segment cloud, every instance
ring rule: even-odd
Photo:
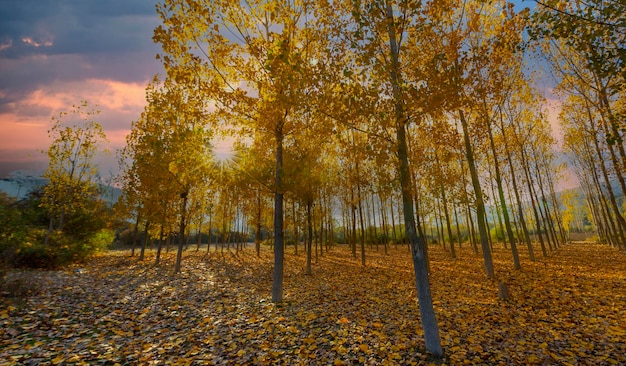
[[[1,41],[0,42],[0,52],[1,52],[10,48],[13,46],[13,41],[10,39],[5,39]]]
[[[156,0],[119,0],[97,1],[75,0],[0,0],[0,6],[3,10],[0,17],[0,111],[5,110],[8,103],[12,103],[53,82],[72,82],[94,78],[115,80],[125,82],[144,83],[157,73],[162,71],[162,66],[154,59],[159,47],[152,42],[153,30],[160,21],[154,9]]]
[[[59,111],[67,109],[81,100],[85,100],[111,109],[136,112],[139,105],[145,104],[145,83],[123,82],[115,80],[94,78],[90,79],[71,81],[55,81],[35,90],[8,104],[2,112],[15,114],[19,116],[34,116],[49,115],[51,110]]]
[[[39,47],[50,47],[53,45],[53,41],[47,40],[37,41],[30,37],[22,37],[21,40],[24,43],[30,46],[38,48]],[[12,39],[11,42],[12,44]]]
[[[21,166],[41,168],[47,158],[38,151],[47,149],[50,143],[47,133],[52,116],[69,109],[83,99],[102,112],[98,117],[110,141],[108,148],[112,150],[123,146],[132,121],[138,118],[145,104],[145,87],[154,74],[162,72],[162,65],[154,58],[159,48],[152,41],[153,29],[160,23],[155,11],[156,0],[0,0],[0,112],[0,176]],[[112,159],[108,158],[106,166],[113,167]]]
[[[113,150],[124,146],[126,136],[130,129],[131,122],[139,117],[145,104],[145,83],[127,83],[114,80],[90,79],[82,81],[51,83],[44,88],[38,89],[20,99],[6,105],[0,116],[0,144],[2,148],[0,165],[5,165],[10,162],[21,162],[38,165],[43,158],[37,151],[47,150],[51,142],[47,134],[48,129],[52,126],[51,117],[56,116],[62,111],[69,111],[73,105],[83,99],[88,101],[89,106],[100,111],[96,119],[103,127],[109,140],[106,148]],[[107,164],[110,170],[113,164]],[[0,171],[9,169],[0,167]],[[36,164],[32,162],[35,156]]]

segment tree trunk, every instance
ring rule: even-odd
[[[188,190],[184,190],[180,196],[182,200],[181,207],[181,213],[180,226],[179,233],[180,237],[175,265],[174,273],[179,273],[181,269],[182,254],[184,246],[185,240],[186,210],[188,195]]]
[[[466,157],[470,171],[470,175],[475,194],[476,201],[477,217],[479,232],[483,254],[485,271],[489,278],[495,278],[495,274],[493,264],[489,243],[488,230],[486,223],[485,216],[486,215],[482,192],[478,175],[474,160],[473,148],[472,148],[470,140],[468,125],[463,111],[459,109],[459,115],[462,127],[465,147]]]
[[[467,216],[467,222],[469,227],[470,241],[471,244],[473,248],[475,254],[479,253],[475,234],[475,228],[474,223],[473,216],[469,202],[466,206]]]
[[[545,238],[548,245],[549,250],[552,251],[554,250],[550,236],[548,224],[546,217],[544,214],[543,208],[542,201],[534,185],[533,184],[531,194],[534,194],[536,203],[538,208],[539,216],[542,221],[542,224],[545,229]],[[538,171],[537,174],[539,174]]]
[[[623,244],[626,243],[626,233],[625,235],[626,222],[619,209],[619,204],[617,203],[616,196],[612,187],[611,183],[604,160],[602,157],[597,137],[592,137],[601,170],[605,183],[608,194],[609,199],[614,216],[617,223],[617,233],[619,236],[619,242]]]
[[[283,148],[283,141],[282,126],[276,128],[276,158],[275,181],[275,195],[274,230],[274,270],[272,290],[272,302],[280,304],[283,300],[284,251],[283,213],[284,195],[282,191]]]
[[[440,192],[442,200],[442,204],[446,222],[447,231],[449,239],[451,257],[454,259],[456,258],[456,254],[454,244],[452,238],[451,220],[449,215],[447,198],[444,187],[445,186],[441,185]],[[436,163],[439,171],[442,172],[441,163],[436,151],[435,150]],[[443,241],[443,235],[442,238]],[[442,230],[443,232],[443,227]]]
[[[357,179],[357,192],[358,208],[360,228],[360,234],[361,232],[360,238],[361,258],[361,262],[362,266],[365,266],[365,258],[366,260],[365,251],[365,233],[363,213],[362,202],[363,202],[362,198],[361,189],[359,169],[359,165],[357,160],[355,167]]]
[[[138,227],[140,220],[140,216],[138,212],[134,226],[133,233],[133,238],[131,252],[131,257],[133,257],[135,253],[136,241],[137,243],[138,235]]]
[[[311,209],[312,203],[309,199],[306,204],[307,220],[307,247],[306,252],[307,250],[306,259],[306,274],[311,275],[312,250],[313,236],[312,211]]]
[[[295,200],[293,200],[292,205],[292,212],[294,227],[294,245],[295,255],[298,255],[298,248],[300,240],[300,235],[299,230],[298,219],[296,209],[296,204]]]
[[[390,201],[390,211],[391,215],[392,231],[392,235],[394,243],[394,247],[397,251],[397,241],[398,243],[396,231],[395,216],[393,201],[394,200],[393,193],[392,193]]]
[[[384,200],[382,195],[383,194],[379,193],[380,209],[380,213],[382,225],[382,231],[384,250],[385,255],[389,254],[388,253],[388,242],[389,238],[387,225],[386,220],[386,200]]]
[[[524,170],[525,175],[528,188],[528,194],[530,198],[531,202],[532,209],[535,217],[536,233],[538,237],[542,251],[543,257],[547,257],[547,253],[544,240],[541,231],[541,219],[537,210],[535,199],[533,193],[533,186],[534,184],[531,176],[529,172],[528,164],[523,147],[524,146],[519,146],[522,159],[522,166]]]
[[[455,224],[457,237],[457,241],[459,249],[461,248],[461,234],[459,220],[458,216],[457,209],[456,205],[453,205],[453,211],[455,219]]]
[[[441,242],[443,249],[446,250],[446,244],[443,229],[443,222],[441,212],[440,200],[436,199],[435,200],[435,222],[437,234],[437,242]]]
[[[51,233],[53,229],[53,225],[54,221],[53,220],[53,216],[51,215],[49,222],[48,228],[46,232],[46,235],[44,239],[43,247],[46,248],[48,244],[50,236]],[[135,235],[134,233],[133,240],[133,244],[131,255],[132,257],[134,254],[134,242],[136,233]]]
[[[211,252],[210,251],[210,247],[212,240],[212,220],[213,216],[212,209],[212,204],[210,204],[209,207],[209,223],[208,232],[207,249],[207,253]],[[216,250],[217,248],[217,243],[216,245]]]
[[[386,11],[387,25],[389,36],[391,63],[390,76],[395,104],[395,124],[397,140],[400,180],[405,226],[405,232],[410,243],[422,325],[424,332],[426,350],[438,356],[443,355],[438,328],[431,295],[426,254],[423,238],[417,235],[411,190],[411,179],[408,158],[408,150],[406,138],[406,117],[403,110],[404,102],[401,89],[402,82],[399,73],[399,49],[396,39],[396,32],[392,5],[388,2]]]
[[[376,249],[377,252],[379,248],[379,239],[377,229],[376,213],[377,213],[375,201],[375,197],[374,193],[373,193],[369,195],[371,200],[371,211],[368,212],[370,212],[372,216],[373,237],[372,239],[375,245]]]
[[[148,232],[150,224],[148,220],[145,225],[144,231],[143,233],[142,244],[139,257],[138,260],[142,262],[145,256],[145,252],[148,240]]]
[[[503,189],[502,180],[499,167],[497,151],[494,142],[492,130],[490,124],[488,126],[488,130],[491,148],[494,159],[494,163],[495,175],[502,213],[509,241],[511,246],[511,250],[515,269],[517,270],[521,269],[521,265],[514,235],[511,225]]]
[[[526,223],[518,186],[517,184],[515,170],[513,164],[512,157],[508,146],[507,139],[505,132],[504,123],[502,117],[502,112],[501,111],[501,116],[500,120],[504,143],[505,152],[506,154],[510,172],[511,176],[511,182],[513,186],[513,191],[515,195],[517,207],[518,214],[527,246],[531,262],[535,262],[534,252],[530,237]]]
[[[354,202],[354,190],[355,189],[351,188],[351,221],[352,225],[351,240],[351,248],[352,256],[355,260],[356,258],[356,243],[357,239],[356,234],[356,209],[357,211],[356,205]]]
[[[160,261],[160,258],[162,249],[162,245],[164,238],[164,226],[165,225],[161,224],[159,237],[159,241],[157,247],[157,251],[155,261],[155,265],[158,265]]]
[[[260,257],[261,239],[261,202],[260,191],[257,187],[257,191],[256,204],[257,204],[256,220],[255,241],[255,247],[257,255],[257,257]]]

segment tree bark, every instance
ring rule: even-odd
[[[283,149],[283,141],[284,137],[282,131],[282,126],[277,127],[275,136],[276,142],[276,150],[275,189],[274,232],[274,269],[272,291],[272,302],[280,304],[283,300],[283,287],[284,265],[284,242],[283,219],[283,214],[284,194],[282,190]]]
[[[145,252],[148,240],[148,232],[150,224],[150,221],[147,221],[145,225],[143,233],[142,244],[139,257],[138,259],[139,261],[143,261],[145,256]]]
[[[533,192],[533,186],[534,184],[528,168],[528,160],[525,153],[522,145],[519,145],[519,148],[522,160],[521,164],[524,170],[526,181],[528,188],[528,194],[530,198],[531,204],[535,219],[536,230],[536,234],[538,237],[542,251],[543,257],[547,257],[547,252],[541,231],[541,219],[539,214],[537,210],[537,204],[536,204]]]
[[[494,141],[493,134],[490,124],[488,124],[488,131],[494,162],[495,175],[502,213],[507,234],[511,247],[511,251],[515,269],[517,270],[521,269],[521,266],[515,238],[511,225],[504,193],[500,171],[497,152]]]
[[[511,181],[516,200],[518,214],[527,246],[531,262],[535,262],[534,250],[530,238],[525,218],[517,183],[516,176],[512,160],[512,157],[508,146],[507,139],[505,134],[504,123],[502,117],[502,111],[500,111],[500,119],[505,151],[507,158],[508,163],[511,176]]]
[[[313,239],[312,211],[311,209],[312,203],[309,199],[306,204],[307,216],[307,238],[306,261],[306,274],[311,276],[312,247]]]
[[[402,81],[399,72],[399,49],[396,39],[396,31],[392,6],[389,2],[386,9],[387,25],[388,30],[391,61],[390,74],[395,105],[395,127],[396,131],[401,192],[406,234],[410,244],[422,324],[424,332],[426,350],[438,356],[443,355],[439,333],[432,300],[424,241],[417,233],[413,205],[411,189],[411,179],[408,158],[408,150],[406,136],[406,118],[403,110],[404,102],[401,90]]]
[[[463,110],[459,110],[459,115],[462,127],[465,147],[466,157],[468,163],[472,185],[474,189],[476,201],[477,217],[480,240],[481,240],[481,247],[483,252],[484,264],[486,275],[490,278],[495,278],[495,274],[494,269],[489,242],[488,231],[485,218],[486,213],[484,204],[482,191],[475,164],[473,150],[470,139],[468,125]]]
[[[180,237],[175,265],[174,273],[179,273],[181,270],[182,254],[185,242],[186,210],[188,195],[188,190],[184,190],[180,196],[182,200],[181,207],[181,216],[179,229],[179,233]]]
[[[159,239],[157,247],[157,251],[155,261],[155,265],[158,265],[160,261],[161,252],[162,250],[162,246],[164,238],[164,226],[165,225],[161,224],[160,229]]]
[[[363,200],[362,199],[360,179],[359,165],[357,161],[355,168],[356,168],[357,182],[357,192],[358,208],[360,227],[360,231],[361,235],[360,240],[361,258],[361,262],[362,266],[366,266],[365,243],[365,232],[363,211],[362,204]]]
[[[257,257],[260,257],[261,237],[261,202],[260,189],[257,188],[256,197],[256,220],[255,241],[255,246]]]

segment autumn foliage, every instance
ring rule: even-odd
[[[531,264],[522,252],[523,270],[513,272],[506,250],[495,248],[494,262],[499,279],[507,284],[511,295],[508,301],[499,300],[497,283],[484,277],[480,258],[464,246],[455,261],[437,245],[429,248],[433,297],[441,332],[444,358],[432,358],[424,351],[410,255],[406,246],[388,253],[372,252],[367,268],[350,258],[348,247],[335,247],[314,266],[312,276],[304,275],[305,257],[287,250],[285,265],[285,302],[280,306],[269,301],[272,278],[272,255],[266,248],[259,259],[252,248],[236,252],[186,252],[184,272],[173,276],[174,253],[165,254],[161,265],[128,257],[125,253],[108,252],[84,266],[60,271],[16,273],[23,280],[28,279],[39,287],[39,295],[22,302],[4,298],[0,310],[0,357],[6,364],[194,364],[478,364],[561,364],[614,365],[626,363],[626,259],[613,248],[589,243],[575,243],[564,246],[549,257]]]
[[[520,9],[505,1],[247,1],[165,0],[156,6],[162,22],[153,33],[166,74],[153,80],[146,90],[146,107],[120,153],[122,198],[115,207],[119,217],[133,221],[131,254],[108,252],[84,266],[53,272],[10,272],[5,276],[0,357],[11,363],[218,364],[626,364],[625,221],[623,195],[626,191],[624,129],[620,118],[624,116],[623,27],[610,23],[621,8],[593,1],[581,7],[561,0],[538,1],[536,10]],[[554,92],[563,97],[560,104],[549,101],[530,74],[534,52],[542,51],[558,79]],[[81,190],[59,186],[48,231],[62,227],[72,209],[67,193]],[[572,192],[558,193],[563,151],[579,180],[585,203]],[[232,139],[232,155],[220,161],[214,153],[216,137]],[[573,232],[596,235],[597,242],[570,243]],[[555,136],[553,119],[560,110],[563,143]],[[238,245],[254,232],[255,248]],[[581,28],[580,42],[568,39],[569,32]],[[193,236],[198,249],[192,253],[188,247]],[[570,18],[585,22],[569,29]],[[177,243],[176,259],[168,249]],[[141,244],[139,259],[132,257]]]

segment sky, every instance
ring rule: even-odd
[[[40,152],[47,149],[51,142],[47,132],[52,125],[51,118],[84,100],[101,111],[98,120],[103,126],[109,141],[108,147],[112,152],[123,146],[132,121],[138,118],[145,105],[145,87],[155,74],[164,72],[162,66],[155,56],[161,50],[152,41],[153,29],[160,23],[155,11],[156,0],[0,0],[0,103],[0,178],[5,178],[14,170],[28,170],[36,174],[45,171],[48,158]],[[103,179],[118,172],[115,155],[100,157],[98,161]],[[532,6],[533,2],[517,0],[517,7]],[[218,143],[218,149],[228,149]]]
[[[0,102],[0,179],[16,169],[46,170],[46,157],[39,151],[48,149],[50,142],[46,131],[52,126],[51,117],[84,100],[101,111],[98,120],[103,126],[110,142],[109,147],[113,149],[123,146],[132,121],[138,118],[145,104],[145,87],[154,74],[163,73],[163,68],[155,56],[160,47],[152,42],[153,29],[160,23],[155,11],[156,0],[0,0]],[[103,174],[116,169],[115,156],[101,159],[100,166]]]

